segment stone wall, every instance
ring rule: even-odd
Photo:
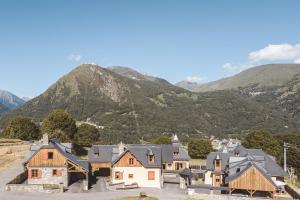
[[[63,185],[64,187],[68,187],[68,174],[67,167],[45,167],[47,168],[39,167],[31,167],[27,169],[29,170],[36,169],[41,170],[41,177],[37,178],[28,178],[28,184],[44,184],[59,185]],[[61,170],[61,176],[55,176],[53,175],[53,171],[54,169],[59,170]]]
[[[52,193],[61,193],[63,192],[63,188],[55,189],[44,189],[44,186],[42,185],[37,185],[31,184],[33,185],[25,184],[7,184],[6,187],[6,191],[23,192],[35,192]]]

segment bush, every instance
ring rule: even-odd
[[[31,118],[19,116],[18,116],[14,118],[7,123],[2,134],[3,137],[18,139],[25,140],[36,140],[40,138],[41,136],[39,127],[31,120]]]
[[[197,159],[206,159],[207,155],[213,150],[210,140],[202,139],[193,139],[195,140],[191,140],[188,145],[188,151],[191,158]]]

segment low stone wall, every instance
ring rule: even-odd
[[[7,184],[6,187],[6,191],[21,192],[35,192],[52,193],[61,193],[63,192],[63,188],[53,189],[45,189],[43,185],[37,185],[31,184],[33,185],[25,184]]]

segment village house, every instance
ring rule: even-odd
[[[37,145],[33,145],[31,149],[31,155],[27,161],[24,164],[25,169],[28,173],[28,177],[27,184],[56,185],[62,187],[67,187],[74,182],[80,179],[83,179],[84,189],[88,190],[90,166],[88,161],[79,159],[79,158],[72,154],[71,149],[72,149],[71,144],[67,143],[68,144],[61,143],[55,139],[48,139],[48,134],[43,134],[42,144]]]
[[[101,176],[110,176],[111,183],[114,184],[122,183],[126,185],[136,184],[140,187],[152,187],[161,188],[165,182],[169,182],[180,183],[182,188],[188,183],[190,174],[189,167],[189,162],[190,158],[186,149],[182,147],[176,135],[173,136],[172,144],[166,145],[153,145],[131,144],[126,145],[121,142],[119,145],[93,145],[88,153],[88,158],[91,164],[93,172]]]
[[[207,158],[207,170],[205,174],[205,183],[214,187],[218,187],[223,186],[228,187],[230,193],[237,191],[242,191],[246,192],[251,196],[257,192],[264,193],[273,197],[275,194],[284,190],[284,178],[288,174],[278,165],[273,157],[267,154],[260,149],[247,149],[240,145],[232,149],[224,149],[217,152],[211,152]]]

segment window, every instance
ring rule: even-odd
[[[237,168],[236,173],[240,172],[240,168]]]
[[[134,165],[134,158],[129,158],[129,165]]]
[[[32,169],[31,172],[31,177],[34,178],[38,178],[38,170],[36,169]]]
[[[48,152],[48,159],[53,159],[53,152]]]
[[[162,167],[164,169],[166,169],[166,164],[163,164]]]
[[[154,162],[154,155],[149,155],[149,162]]]
[[[128,174],[128,178],[130,179],[134,177],[133,174]]]
[[[220,178],[218,177],[216,177],[216,182],[219,183],[220,182]]]
[[[123,173],[121,172],[115,172],[115,179],[118,180],[122,180],[123,178]]]
[[[155,180],[155,171],[148,171],[148,180]]]
[[[183,164],[181,163],[176,163],[175,165],[175,169],[178,170],[182,169],[183,168]]]
[[[215,163],[216,167],[220,167],[221,162],[219,161],[221,160],[216,160]]]
[[[52,174],[54,176],[61,176],[61,170],[53,169]]]

